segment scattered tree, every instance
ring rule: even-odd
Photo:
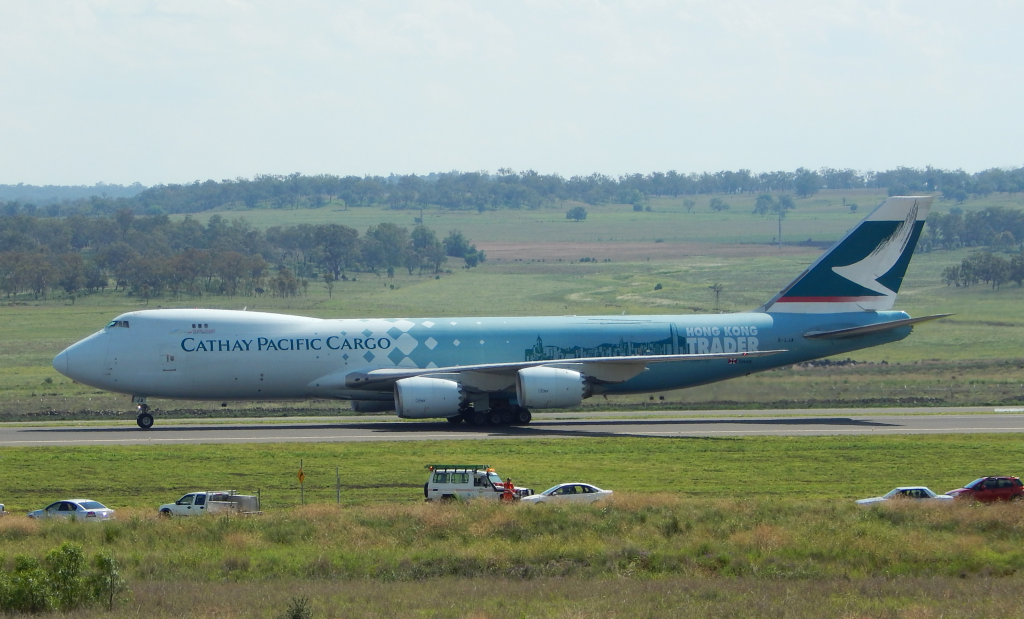
[[[791,196],[783,194],[775,198],[768,194],[762,194],[757,199],[754,206],[753,213],[763,216],[773,215],[777,218],[778,224],[778,241],[780,250],[782,246],[782,221],[786,216],[789,211],[795,208],[794,202]]]
[[[587,212],[585,208],[581,206],[577,206],[568,210],[566,214],[566,219],[572,219],[578,222],[587,219]]]

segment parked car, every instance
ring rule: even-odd
[[[234,490],[227,491],[205,491],[188,493],[173,503],[161,505],[157,512],[163,516],[169,516],[173,515],[184,516],[230,512],[242,514],[252,514],[260,512],[260,502],[258,496],[236,494]]]
[[[530,504],[555,503],[591,503],[608,498],[614,493],[610,490],[605,490],[589,484],[574,482],[559,484],[541,493],[521,498],[521,502]]]
[[[85,499],[69,499],[55,502],[45,508],[29,512],[27,517],[36,519],[55,518],[72,518],[80,520],[105,520],[113,518],[115,511],[96,501]]]
[[[953,497],[946,495],[941,495],[937,494],[926,487],[918,486],[908,486],[906,487],[898,487],[883,496],[857,500],[857,505],[869,505],[881,503],[893,500],[927,500],[937,502],[951,502]]]
[[[981,502],[1012,501],[1024,499],[1024,485],[1019,478],[1007,476],[993,476],[979,478],[960,488],[945,493],[956,498]]]
[[[502,500],[504,493],[504,481],[489,465],[459,464],[452,465],[440,464],[425,465],[430,472],[427,481],[424,485],[423,490],[426,501],[472,500],[479,498],[494,500]],[[516,487],[514,491],[514,498],[519,499],[533,494],[533,489]]]

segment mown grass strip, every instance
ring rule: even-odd
[[[35,509],[55,499],[86,495],[116,508],[130,507],[152,509],[191,490],[232,488],[241,491],[262,490],[267,510],[278,510],[299,504],[298,464],[304,460],[306,502],[334,502],[336,469],[340,470],[343,505],[421,501],[426,463],[440,461],[479,461],[494,465],[502,476],[512,476],[516,483],[542,490],[558,482],[580,480],[618,491],[638,493],[669,492],[687,497],[758,496],[847,499],[878,495],[900,484],[923,484],[943,493],[981,475],[1020,474],[1024,455],[1024,443],[1014,434],[969,434],[958,435],[690,438],[595,437],[576,439],[376,442],[370,443],[297,443],[213,445],[0,448],[0,489],[9,511]]]

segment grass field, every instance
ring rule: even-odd
[[[564,617],[673,616],[700,617],[876,617],[1021,616],[1018,589],[1024,562],[1024,512],[1018,504],[930,506],[910,503],[862,510],[851,499],[881,494],[897,484],[916,482],[943,492],[981,474],[1018,472],[1024,445],[1010,434],[965,436],[690,439],[571,439],[517,444],[507,441],[237,446],[72,448],[68,449],[14,448],[0,449],[0,484],[14,513],[0,520],[0,563],[10,569],[15,554],[42,555],[65,540],[80,544],[88,557],[102,550],[118,557],[134,594],[113,616],[279,617],[294,596],[310,596],[316,616]],[[540,489],[553,482],[578,477],[617,491],[614,501],[592,506],[473,504],[426,504],[421,501],[424,462],[443,459],[491,461],[500,473]],[[157,518],[155,507],[187,490],[228,486],[263,490],[266,513],[258,517]],[[17,512],[67,494],[86,494],[119,509],[118,521],[95,524],[29,521]],[[308,505],[299,508],[295,474],[299,457],[305,460]],[[341,466],[343,505],[334,505],[334,466]]]
[[[776,581],[742,577],[725,579],[672,577],[634,578],[615,576],[598,579],[572,577],[540,578],[525,580],[491,576],[472,579],[434,579],[406,582],[380,582],[375,580],[339,581],[308,577],[262,583],[139,582],[133,586],[133,599],[111,613],[97,610],[77,611],[75,617],[163,617],[280,618],[295,597],[309,597],[312,616],[370,619],[425,617],[440,619],[566,619],[635,617],[645,619],[678,618],[784,618],[788,619],[855,618],[929,619],[968,618],[1015,618],[1024,616],[1019,604],[1019,578],[900,577],[894,578]]]
[[[874,496],[900,484],[921,483],[943,493],[981,475],[1019,473],[1024,456],[1024,443],[1014,434],[985,435],[789,438],[600,438],[532,440],[428,441],[373,443],[287,443],[263,445],[151,446],[0,448],[0,487],[8,510],[26,511],[71,494],[95,497],[115,508],[154,508],[190,490],[231,488],[249,491],[262,490],[265,508],[274,512],[299,504],[299,488],[296,476],[300,459],[304,461],[306,499],[311,502],[335,502],[335,467],[340,469],[343,506],[388,502],[415,503],[421,501],[426,464],[433,462],[481,462],[495,465],[500,473],[538,491],[570,479],[580,479],[615,490],[645,494],[671,491],[685,497],[760,497],[844,500]],[[54,474],[58,471],[75,471],[73,476]]]
[[[443,234],[452,229],[459,229],[485,250],[488,243],[512,240],[557,244],[583,242],[594,243],[652,242],[660,238],[666,243],[692,242],[707,243],[768,243],[777,236],[776,221],[751,214],[757,195],[712,195],[654,198],[650,200],[651,212],[634,212],[629,204],[590,205],[570,202],[533,210],[459,211],[428,209],[423,211],[424,224]],[[783,227],[784,241],[834,241],[887,197],[884,190],[852,190],[848,191],[824,191],[810,198],[795,200],[796,208],[788,214]],[[419,209],[397,210],[385,207],[346,207],[333,204],[317,209],[272,209],[209,211],[188,216],[204,224],[213,215],[229,218],[242,217],[259,229],[280,225],[339,223],[364,232],[368,227],[385,221],[411,227],[420,213]],[[935,212],[945,212],[954,206],[970,211],[996,206],[1019,209],[1024,207],[1024,196],[993,193],[990,197],[969,200],[962,204],[937,200],[933,208]],[[584,206],[589,214],[585,221],[577,223],[565,218],[565,212],[574,206]],[[722,198],[731,206],[728,211],[717,213],[710,211],[708,205],[712,198]],[[684,206],[684,200],[695,199],[696,205],[689,213]],[[844,200],[860,205],[855,213],[842,204]]]
[[[1020,474],[1024,445],[1014,434],[795,438],[617,438],[444,442],[48,448],[0,448],[0,499],[13,514],[0,520],[0,565],[10,570],[18,553],[40,557],[66,539],[83,545],[87,556],[108,549],[121,560],[133,594],[112,613],[90,609],[76,616],[279,617],[294,596],[309,596],[315,617],[896,617],[1024,617],[1018,594],[1024,562],[1024,512],[1016,505],[856,509],[851,500],[881,494],[899,484],[920,483],[942,492],[986,474]],[[764,302],[821,253],[815,246],[771,247],[775,223],[749,215],[753,197],[725,197],[733,209],[723,215],[707,212],[708,196],[688,215],[677,200],[652,200],[652,213],[635,213],[626,205],[590,207],[587,221],[566,222],[563,208],[479,213],[425,213],[426,223],[442,233],[457,227],[493,257],[475,270],[453,268],[439,278],[363,276],[336,285],[333,299],[315,282],[306,298],[153,299],[147,307],[215,307],[285,312],[322,317],[693,313],[714,311],[709,285],[723,283],[722,311],[747,310]],[[916,402],[939,404],[1013,404],[1024,400],[1022,289],[948,288],[939,282],[939,272],[969,254],[959,251],[916,255],[897,306],[915,315],[954,312],[955,317],[921,326],[904,342],[852,354],[858,365],[786,368],[691,390],[617,399],[609,405],[679,407]],[[109,293],[78,298],[74,306],[57,299],[0,306],[0,419],[38,418],[41,411],[130,411],[128,399],[72,384],[49,367],[53,355],[123,312],[147,306],[135,299]],[[574,478],[616,490],[616,502],[590,508],[422,504],[423,464],[437,460],[483,461],[535,490]],[[883,196],[866,192],[823,195],[801,202],[785,223],[784,239],[833,241]],[[259,518],[157,519],[155,506],[202,487],[261,491],[267,513]],[[305,211],[228,212],[260,227],[337,221],[361,229],[386,220],[410,226],[417,212],[329,207]],[[20,514],[69,495],[86,495],[119,509],[119,521],[97,525],[30,522]],[[340,413],[344,405],[330,402],[256,403],[229,408],[239,414]],[[220,415],[220,405],[155,401],[157,409]],[[964,209],[1018,205],[1019,198],[996,197],[964,204]],[[306,507],[300,507],[296,471],[304,460]],[[334,505],[336,466],[341,478],[341,506]],[[855,215],[841,205],[842,197],[862,205]],[[587,401],[584,411],[608,404]]]
[[[288,299],[207,297],[199,299],[154,299],[147,305],[113,292],[82,297],[73,306],[60,299],[0,307],[0,418],[13,419],[43,411],[130,410],[126,396],[116,396],[71,383],[49,367],[53,356],[63,348],[94,331],[120,313],[144,307],[213,307],[283,312],[324,317],[405,316],[700,313],[714,310],[714,298],[707,286],[722,282],[721,310],[737,311],[755,308],[782,287],[820,253],[815,248],[790,248],[781,255],[771,247],[747,245],[739,256],[735,246],[700,245],[704,253],[679,258],[622,262],[492,261],[474,269],[456,269],[438,279],[397,274],[393,280],[367,275],[337,285],[332,299],[317,282],[310,286],[309,296]],[[1023,289],[1011,284],[997,291],[984,286],[960,289],[942,285],[939,275],[943,267],[958,263],[969,251],[920,253],[912,262],[897,307],[916,315],[955,313],[954,317],[920,326],[903,342],[851,354],[852,359],[871,363],[853,367],[780,370],[715,385],[655,395],[655,401],[689,407],[753,406],[787,401],[837,405],[854,400],[915,400],[926,403],[957,405],[1012,404],[1024,397],[1024,355],[1019,344],[1024,341]],[[242,409],[339,411],[347,405],[324,403],[255,403]],[[219,405],[157,401],[159,410],[209,410]],[[649,399],[640,397],[614,398],[613,403],[632,407]],[[588,401],[584,406],[605,405],[602,401]]]

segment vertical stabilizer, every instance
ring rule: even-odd
[[[822,313],[891,310],[894,304],[933,198],[929,196],[889,197],[782,291],[762,307],[762,311],[777,313]]]

